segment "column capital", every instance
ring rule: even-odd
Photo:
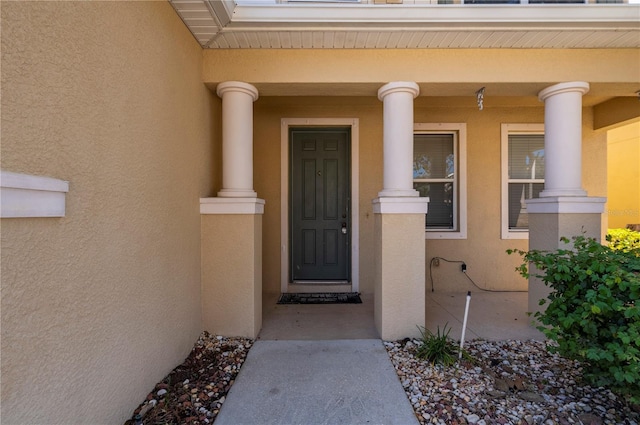
[[[414,98],[418,96],[420,92],[419,86],[414,82],[397,81],[399,82],[392,82],[388,83],[381,87],[378,91],[378,98],[381,102],[388,94],[403,92],[410,93]]]
[[[582,95],[586,94],[589,91],[590,87],[589,83],[580,81],[576,81],[574,82],[566,82],[553,85],[542,90],[538,93],[538,97],[540,101],[545,101],[548,97],[553,96],[559,94],[571,92],[578,92]]]
[[[252,85],[244,82],[236,81],[227,81],[218,84],[216,90],[217,96],[222,97],[227,92],[239,92],[244,93],[252,97],[253,102],[257,100],[259,96],[258,90]]]

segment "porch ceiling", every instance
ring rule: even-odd
[[[341,49],[391,48],[396,49],[425,48],[634,48],[640,47],[640,4],[531,5],[446,5],[416,4],[392,5],[356,4],[306,4],[237,5],[231,0],[169,0],[202,47],[212,49],[290,49],[294,48]]]

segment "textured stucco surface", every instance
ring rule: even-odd
[[[424,224],[424,214],[375,214],[374,246],[375,254],[375,276],[374,315],[376,327],[383,340],[396,340],[408,337],[420,337],[418,326],[425,326],[425,275],[424,271],[425,245],[420,231]]]
[[[167,2],[2,2],[2,170],[48,176],[70,181],[66,217],[50,219],[3,219],[1,223],[2,286],[1,397],[3,424],[121,424],[158,380],[184,359],[201,330],[200,278],[200,230],[199,197],[210,195],[212,181],[212,110],[219,109],[219,103],[201,83],[202,51]]]
[[[468,274],[479,286],[489,289],[506,289],[527,290],[527,282],[514,271],[520,260],[517,256],[508,256],[505,251],[510,248],[527,249],[527,240],[501,240],[501,178],[500,137],[501,123],[544,123],[544,103],[524,98],[502,99],[486,98],[484,111],[479,111],[475,104],[475,97],[450,99],[429,96],[425,93],[415,101],[414,115],[416,123],[467,123],[467,203],[468,235],[466,240],[426,239],[426,284],[430,285],[428,268],[431,258],[436,257],[464,261],[468,267]],[[263,277],[265,292],[280,292],[280,260],[283,253],[280,247],[280,122],[281,118],[358,118],[360,138],[359,160],[360,208],[360,255],[359,260],[361,293],[374,293],[374,259],[373,244],[374,216],[371,202],[382,188],[382,102],[373,97],[272,97],[260,97],[254,104],[255,189],[259,197],[266,200],[264,219],[264,266]],[[592,108],[584,107],[583,112],[583,185],[590,196],[606,196],[606,132],[592,130]],[[456,263],[441,262],[432,271],[436,291],[466,291],[475,289]]]
[[[640,224],[640,121],[609,131],[607,138],[608,148],[607,152],[608,172],[607,180],[608,190],[607,216],[609,228],[623,228],[630,224]]]
[[[260,330],[262,322],[262,214],[215,214],[202,216],[202,295],[203,329],[211,333],[221,335],[255,338]]]
[[[602,232],[601,225],[601,214],[579,214],[573,213],[565,214],[543,213],[530,214],[529,221],[530,225],[536,226],[541,231],[530,234],[530,249],[549,251],[553,251],[557,249],[566,249],[570,246],[560,241],[561,237],[568,237],[575,236],[583,234],[587,237],[592,237],[600,240]],[[550,288],[547,287],[541,279],[534,277],[530,277],[528,289],[529,291],[528,311],[533,312],[541,311],[543,309],[539,305],[539,300],[545,298],[550,292]]]
[[[503,49],[479,48],[475,49],[318,49],[211,49],[204,52],[204,81],[211,84],[232,79],[254,82],[258,88],[270,88],[272,94],[278,89],[282,95],[297,89],[308,92],[309,88],[302,87],[296,83],[314,83],[313,89],[333,90],[328,84],[339,82],[343,85],[332,93],[340,95],[340,91],[355,95],[374,95],[379,87],[389,81],[414,81],[433,89],[438,85],[460,95],[470,89],[476,90],[486,83],[493,89],[486,96],[512,96],[514,88],[519,87],[519,94],[536,95],[537,91],[556,82],[581,80],[593,83],[597,96],[601,86],[623,89],[618,95],[630,96],[636,85],[640,68],[638,49]]]

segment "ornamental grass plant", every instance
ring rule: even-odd
[[[416,354],[418,358],[429,361],[430,363],[442,365],[446,367],[453,365],[456,361],[459,353],[459,348],[454,341],[449,335],[451,328],[447,329],[447,324],[445,324],[441,333],[439,325],[436,334],[425,328],[420,326],[418,328],[422,336]]]

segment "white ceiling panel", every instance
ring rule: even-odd
[[[633,46],[637,47],[640,43],[640,32],[629,32],[617,31],[612,33],[611,40],[610,42],[606,44],[606,48],[612,48],[620,46]]]
[[[557,31],[537,32],[515,31],[484,31],[480,32],[464,31],[405,32],[401,33],[384,31],[348,32],[344,31],[334,32],[319,31],[309,32],[289,31],[267,32],[232,32],[216,33],[209,27],[194,27],[194,36],[208,40],[215,35],[215,39],[208,48],[280,48],[285,49],[296,48],[346,49],[397,48],[401,49],[426,48],[556,48],[637,48],[640,43],[640,32],[633,33],[612,31],[601,33],[586,31]]]
[[[344,48],[344,44],[346,39],[346,35],[344,31],[337,31],[339,32],[335,32],[334,38],[333,47],[339,49]]]

